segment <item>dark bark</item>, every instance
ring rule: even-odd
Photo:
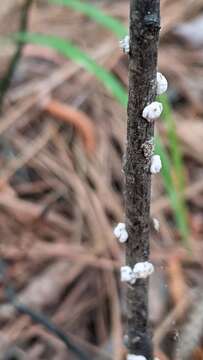
[[[154,133],[154,124],[146,121],[142,116],[142,112],[145,106],[155,100],[156,90],[157,54],[160,24],[160,0],[131,0],[130,11],[130,43],[129,66],[129,94],[128,113],[127,136],[127,146],[124,165],[125,179],[125,195],[126,225],[129,236],[126,251],[126,264],[132,267],[138,262],[148,261],[149,255],[150,208],[151,189],[151,177],[150,170],[151,158],[153,147],[151,143]],[[153,360],[153,350],[150,333],[148,327],[148,280],[141,280],[136,281],[135,285],[128,285],[127,298],[128,344],[128,349],[130,354],[141,355],[145,356],[147,360]]]

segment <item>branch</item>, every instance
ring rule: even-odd
[[[154,102],[157,90],[157,54],[160,24],[160,19],[159,0],[131,0],[130,11],[130,37],[129,60],[129,93],[128,112],[127,135],[127,144],[124,167],[125,177],[125,199],[126,227],[128,235],[128,239],[126,247],[126,264],[132,269],[139,264],[148,266],[149,252],[150,210],[151,188],[151,173],[150,171],[152,163],[154,127],[154,123],[153,110],[158,114],[161,110],[160,105]],[[127,300],[128,344],[129,354],[132,354],[132,360],[137,355],[141,355],[148,360],[153,360],[153,350],[150,333],[148,327],[148,281],[145,276],[137,276],[135,281],[128,283]],[[150,103],[150,106],[145,113],[143,111]],[[142,274],[148,275],[152,272],[146,271]]]

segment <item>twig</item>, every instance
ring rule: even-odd
[[[17,48],[13,56],[9,65],[6,73],[0,83],[0,110],[1,110],[5,95],[8,90],[14,74],[16,68],[21,57],[24,44],[19,42],[17,46]],[[29,13],[33,2],[33,0],[25,0],[25,1],[22,7],[20,21],[19,31],[22,32],[26,31],[27,29],[29,17]]]
[[[59,328],[46,317],[44,315],[32,310],[28,307],[25,305],[15,302],[12,297],[10,300],[18,312],[25,315],[28,315],[32,320],[33,321],[42,325],[50,332],[57,337],[65,344],[68,349],[76,355],[78,359],[85,360],[89,360],[89,357],[77,346],[65,335],[63,331]]]
[[[59,328],[53,323],[45,316],[31,309],[27,306],[18,302],[16,299],[15,293],[13,289],[8,282],[6,278],[6,271],[7,267],[6,263],[2,260],[0,260],[0,279],[4,286],[5,292],[7,299],[15,308],[19,313],[29,316],[33,321],[42,325],[51,333],[60,339],[66,346],[70,351],[76,355],[78,359],[83,360],[89,360],[89,358],[84,351],[80,349],[78,345],[77,345]]]
[[[153,147],[150,149],[150,144],[153,140],[154,130],[154,126],[153,122],[143,118],[143,109],[154,101],[156,94],[157,53],[160,23],[160,0],[131,0],[130,5],[130,42],[129,65],[129,93],[128,114],[127,137],[127,146],[124,165],[125,179],[125,192],[126,224],[128,239],[126,247],[126,262],[132,269],[136,263],[147,261],[149,256],[150,208],[151,188],[151,177],[150,170]],[[148,360],[153,360],[153,351],[150,333],[148,327],[148,281],[145,279],[138,279],[133,285],[129,283],[127,294],[128,349],[130,355],[141,355]]]

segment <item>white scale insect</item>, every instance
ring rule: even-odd
[[[115,227],[114,232],[114,234],[119,241],[120,243],[124,243],[126,242],[128,238],[128,234],[127,232],[125,223],[117,223],[119,224]]]
[[[153,155],[151,161],[151,165],[150,170],[151,174],[155,174],[159,173],[162,167],[162,164],[161,159],[159,155]]]
[[[135,284],[136,280],[139,279],[144,279],[150,276],[154,271],[154,265],[149,262],[141,262],[134,265],[133,269],[129,266],[122,266],[120,271],[121,277],[121,282],[127,282],[131,284],[131,285]]]
[[[125,39],[120,40],[119,45],[120,43],[120,47],[125,54],[128,54],[130,49],[129,48],[129,35],[128,35],[123,38]]]
[[[163,110],[163,106],[160,102],[156,101],[153,102],[145,107],[142,114],[143,118],[147,120],[149,122],[151,122],[155,120],[160,117],[161,114]]]
[[[127,356],[127,360],[147,360],[145,356],[141,355],[137,355],[129,354]],[[154,358],[154,360],[160,360],[158,358]]]
[[[166,92],[168,88],[168,82],[164,75],[162,73],[158,72],[157,73],[157,95],[160,95]]]
[[[127,360],[147,360],[145,356],[141,355],[128,354],[127,356]],[[153,360],[159,360],[157,357]]]
[[[158,232],[160,231],[160,224],[158,219],[157,218],[153,218],[153,221],[152,219],[154,229]]]
[[[140,355],[128,354],[127,356],[127,360],[147,360],[145,356]]]

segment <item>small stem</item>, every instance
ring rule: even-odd
[[[124,167],[125,177],[125,201],[126,221],[127,231],[129,236],[126,248],[126,264],[132,267],[139,262],[147,261],[149,257],[150,206],[151,196],[151,176],[150,172],[151,158],[152,152],[146,156],[145,147],[152,141],[154,134],[154,124],[145,120],[142,116],[143,108],[155,100],[156,94],[156,85],[157,57],[160,23],[160,0],[131,0],[130,4],[130,43],[129,66],[129,92],[128,113],[127,136],[127,144]],[[145,279],[138,279],[134,285],[128,285],[127,298],[128,343],[128,349],[130,354],[140,355],[145,356],[147,360],[153,360],[153,350],[150,333],[148,327],[148,281]]]

